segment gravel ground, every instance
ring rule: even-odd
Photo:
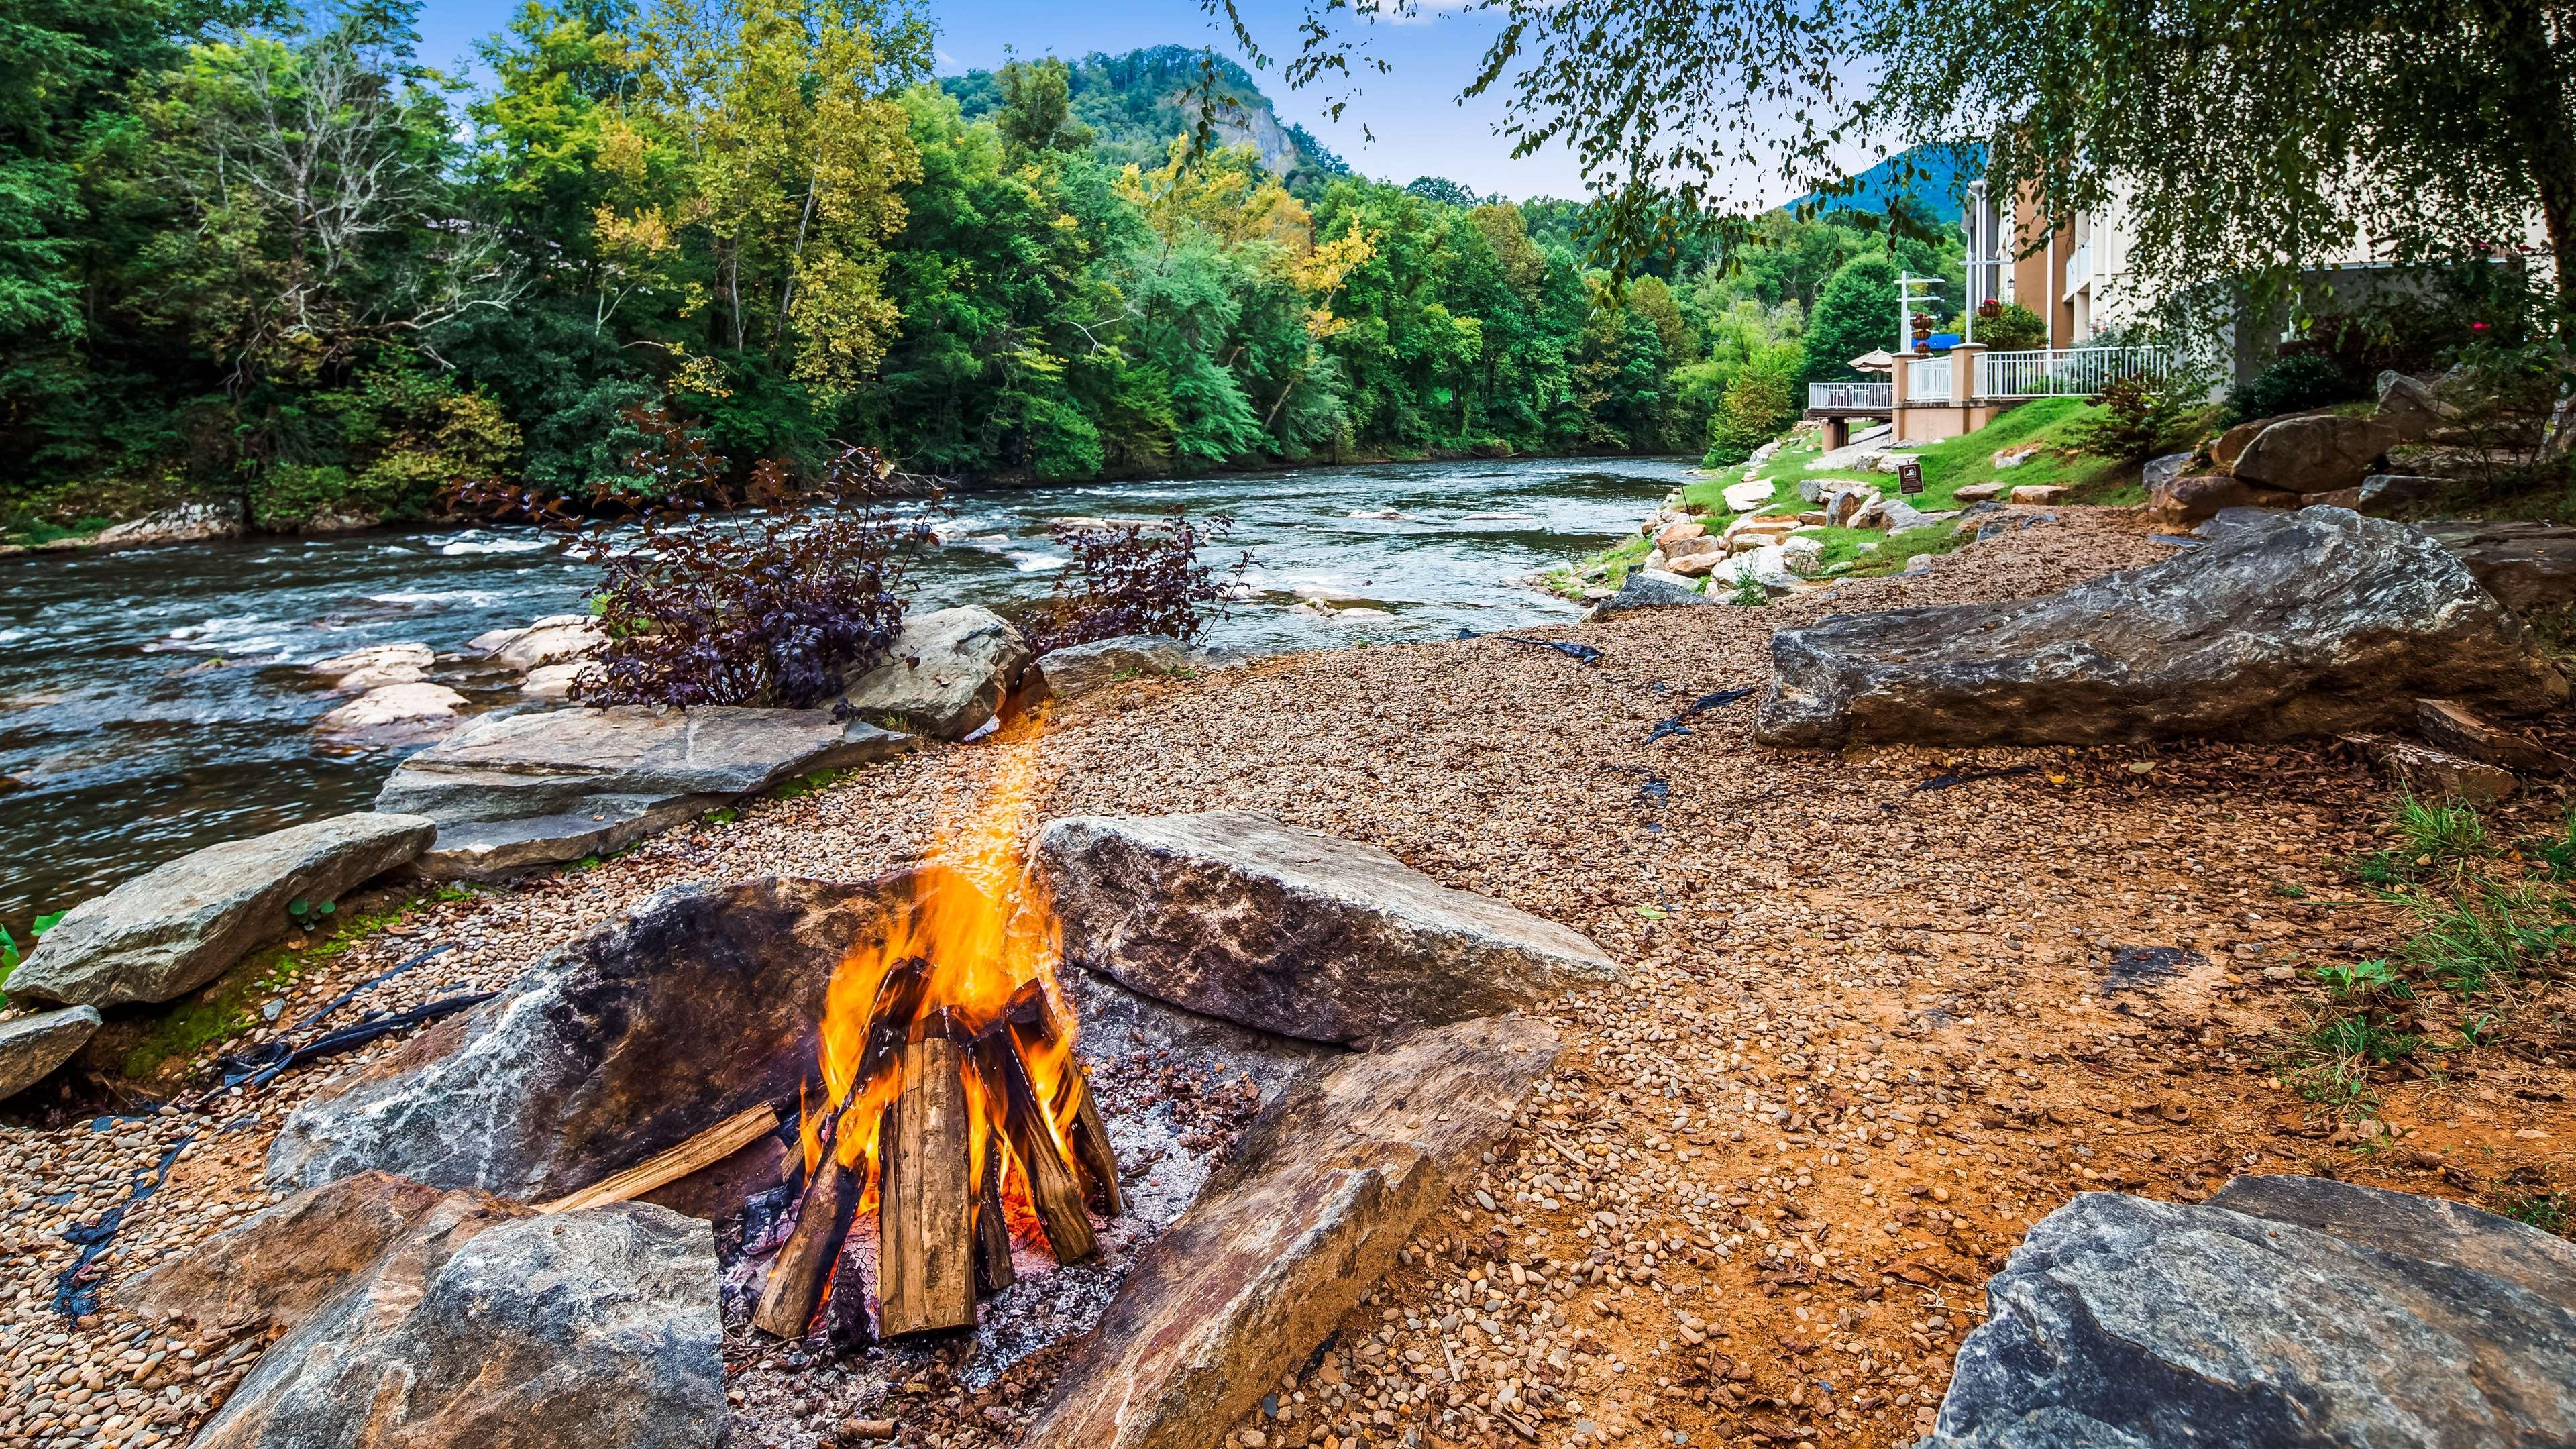
[[[750,805],[736,821],[669,835],[601,865],[416,908],[292,986],[281,1023],[436,943],[457,948],[367,994],[348,1014],[498,986],[557,944],[673,883],[788,873],[864,877],[922,852],[945,812],[970,807],[1008,752],[1040,751],[1053,814],[1248,808],[1389,848],[1417,869],[1585,930],[1635,971],[1631,986],[1549,1004],[1570,1048],[1482,1179],[1435,1222],[1318,1360],[1229,1436],[1240,1446],[1457,1442],[1900,1445],[1922,1432],[1990,1274],[2030,1222],[2086,1189],[2197,1199],[2237,1172],[2307,1171],[2473,1198],[2510,1173],[2564,1187],[2576,1075],[2543,1051],[2462,1053],[2447,1077],[2383,1084],[2373,1127],[2340,1126],[2277,1084],[2280,1034],[2301,1024],[2307,988],[2263,971],[2387,951],[2401,927],[2344,869],[2384,829],[2387,791],[2338,752],[2308,748],[1775,752],[1750,742],[1751,697],[1647,735],[1709,693],[1764,684],[1768,631],[1833,612],[2033,595],[2168,553],[2130,514],[2066,509],[2050,522],[1948,555],[1923,574],[1843,584],[1765,609],[1661,610],[1543,632],[1606,650],[1595,665],[1506,637],[1291,656],[1192,681],[1134,682],[983,742],[885,763],[817,794]],[[302,1097],[392,1048],[392,1042],[147,1117],[48,1120],[0,1134],[2,1443],[145,1446],[181,1442],[247,1367],[256,1341],[147,1332],[116,1307],[120,1282],[273,1201],[258,1173],[276,1126]],[[791,1354],[734,1344],[727,1357],[746,1411],[729,1444],[805,1446],[887,1432],[950,1449],[1011,1439],[1053,1356],[969,1390],[933,1361],[881,1403],[800,1390]],[[76,1320],[50,1306],[78,1251],[61,1236],[126,1202],[183,1140],[186,1147],[84,1276],[99,1302]],[[2555,817],[2557,801],[2526,800],[2492,824],[2511,835]],[[2566,1019],[2566,987],[2522,1009]],[[2175,947],[2165,970],[2122,947]]]

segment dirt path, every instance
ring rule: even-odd
[[[813,796],[754,804],[734,823],[670,836],[600,866],[432,907],[297,983],[282,1022],[435,942],[459,948],[369,995],[382,1008],[501,983],[569,935],[672,883],[786,873],[863,877],[923,850],[945,805],[971,799],[1007,750],[1040,750],[1055,784],[1045,815],[1245,808],[1388,847],[1414,867],[1582,929],[1635,969],[1629,987],[1548,1005],[1570,1048],[1518,1133],[1314,1365],[1233,1436],[1243,1446],[1507,1441],[1899,1446],[1922,1431],[1990,1274],[2030,1222],[2087,1189],[2198,1199],[2236,1172],[2308,1171],[2473,1199],[2512,1179],[2566,1187],[2576,1079],[2562,1053],[2461,1052],[2444,1079],[2382,1084],[2368,1143],[2280,1084],[2282,1045],[2313,999],[2307,968],[2393,947],[2399,923],[2348,872],[2384,830],[2388,792],[2338,753],[2298,747],[1777,753],[1750,742],[1751,695],[1648,738],[1700,698],[1764,684],[1769,630],[1830,612],[2034,594],[2167,553],[2125,514],[2065,510],[2066,518],[1966,549],[1918,576],[1859,582],[1767,609],[1661,610],[1553,632],[1606,650],[1596,665],[1504,638],[1295,656],[1188,683],[1137,683],[1077,703],[1040,731],[889,763]],[[271,1135],[295,1101],[373,1054],[294,1072],[263,1094],[151,1119],[11,1130],[1,1139],[2,1442],[50,1443],[88,1417],[94,1445],[171,1443],[247,1365],[249,1345],[147,1334],[116,1311],[116,1283],[271,1200],[257,1178]],[[190,1144],[102,1261],[100,1311],[76,1325],[50,1312],[68,1224],[91,1221],[183,1135]],[[1008,1440],[1026,1406],[932,1387],[907,1418],[933,1444]],[[821,1393],[736,1428],[731,1444],[822,1444],[850,1406]],[[2531,799],[2490,822],[2507,836],[2556,822],[2557,802]],[[2566,1018],[2566,987],[2525,1009]]]

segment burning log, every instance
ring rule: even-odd
[[[1015,1283],[1008,1227],[1004,1215],[1000,1192],[1004,1150],[1003,1142],[998,1137],[986,1143],[981,1186],[975,1211],[975,1267],[979,1289],[985,1293],[999,1292]]]
[[[1055,1101],[1050,1104],[1057,1122],[1064,1124],[1067,1145],[1084,1180],[1089,1200],[1108,1217],[1123,1216],[1125,1208],[1116,1159],[1079,1060],[1068,1053]],[[1054,1048],[1059,1028],[1047,1006],[1043,988],[1033,980],[1014,993],[1003,1014],[1024,1059],[1042,1048]]]
[[[765,1104],[746,1110],[664,1152],[580,1190],[536,1207],[539,1213],[552,1214],[631,1200],[722,1161],[780,1126],[778,1108]]]
[[[961,1073],[961,1055],[955,1043],[933,1035],[904,1048],[900,1093],[884,1115],[880,1139],[879,1315],[886,1337],[973,1326],[976,1320],[973,1219],[977,1194],[971,1176],[969,1133],[974,1126]]]
[[[985,1093],[999,1107],[1004,1131],[1023,1174],[1030,1200],[1047,1235],[1051,1252],[1060,1265],[1087,1259],[1097,1251],[1097,1243],[1073,1174],[1058,1152],[1052,1128],[1007,1025],[983,1033],[972,1045]]]
[[[866,1302],[864,1253],[856,1234],[845,1235],[837,1264],[832,1273],[825,1317],[828,1339],[834,1349],[845,1354],[863,1349],[875,1342]]]
[[[806,1332],[823,1294],[857,1204],[860,1187],[857,1173],[839,1160],[838,1137],[847,1115],[842,1113],[824,1135],[821,1157],[808,1182],[795,1228],[775,1259],[752,1321],[757,1328],[781,1338],[798,1338]]]

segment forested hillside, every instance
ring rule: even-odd
[[[911,14],[739,0],[723,11],[637,10],[617,0],[533,4],[484,50],[493,82],[475,91],[420,65],[405,3],[350,5],[260,22],[163,0],[56,11],[0,40],[14,85],[0,115],[0,437],[13,458],[0,523],[22,534],[191,496],[238,500],[259,527],[422,514],[458,482],[503,477],[578,496],[626,479],[636,405],[664,400],[740,472],[763,458],[810,466],[839,440],[878,444],[904,468],[989,480],[1136,476],[1318,458],[1467,452],[1740,451],[1795,413],[1806,315],[1835,271],[1887,252],[1866,212],[1776,226],[1742,256],[1675,255],[1617,295],[1581,263],[1580,209],[1569,203],[1487,204],[1436,178],[1401,187],[1360,178],[1275,116],[1240,70],[1218,72],[1229,129],[1195,156],[1180,144],[1200,63],[1173,48],[931,82],[929,23]],[[1955,248],[1906,265],[1955,269]]]

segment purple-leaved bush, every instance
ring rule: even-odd
[[[1220,515],[1194,522],[1176,509],[1168,521],[1098,526],[1057,524],[1054,538],[1072,556],[1046,609],[1033,620],[1032,645],[1040,652],[1127,635],[1157,635],[1191,643],[1203,637],[1224,591],[1216,580],[1216,568],[1199,560],[1199,550],[1231,533],[1233,519]],[[1231,570],[1238,578],[1252,560],[1247,550]]]

